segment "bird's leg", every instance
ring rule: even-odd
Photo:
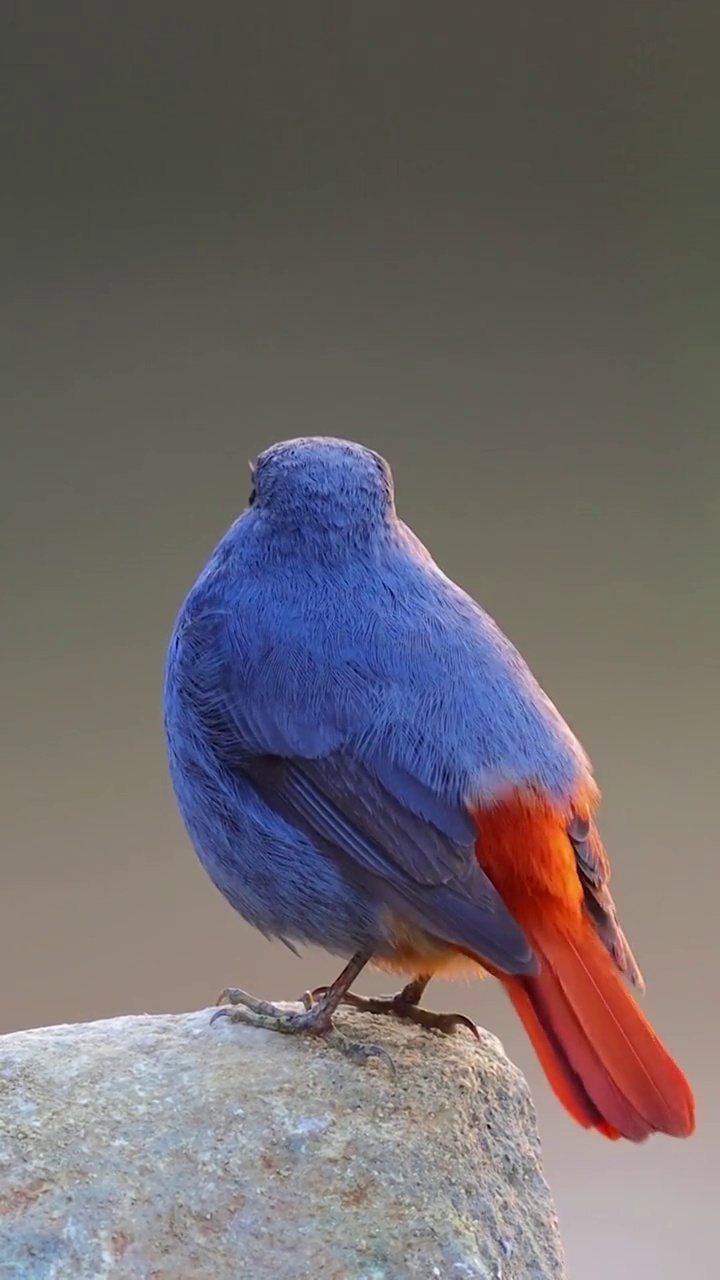
[[[219,1007],[211,1019],[212,1024],[221,1017],[285,1034],[304,1034],[322,1037],[356,1062],[371,1058],[384,1058],[394,1071],[392,1060],[385,1050],[377,1046],[350,1042],[334,1025],[333,1016],[352,983],[371,958],[371,953],[362,951],[355,954],[335,981],[327,987],[317,1001],[308,993],[303,997],[304,1012],[289,1011],[269,1002],[257,999],[241,989],[227,987],[217,999]]]
[[[420,1007],[420,1002],[432,975],[420,974],[409,983],[396,996],[366,997],[359,996],[349,990],[345,991],[341,997],[341,1002],[363,1012],[378,1015],[390,1015],[407,1021],[411,1021],[427,1029],[435,1029],[447,1034],[454,1032],[458,1027],[463,1026],[470,1030],[477,1040],[479,1037],[477,1028],[470,1018],[461,1014],[437,1013]],[[329,988],[319,987],[308,995],[311,1000],[322,999]]]

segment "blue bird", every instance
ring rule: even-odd
[[[382,1051],[344,1042],[332,1019],[341,1002],[449,1031],[470,1019],[423,1010],[419,1002],[432,975],[489,972],[502,981],[532,1039],[553,1089],[577,1122],[612,1137],[641,1140],[657,1130],[684,1136],[694,1128],[694,1104],[688,1083],[655,1035],[621,979],[643,986],[608,888],[609,864],[594,822],[600,795],[584,750],[511,643],[482,608],[446,576],[396,512],[392,474],[384,458],[357,443],[327,437],[287,440],[262,452],[252,471],[250,503],[219,543],[181,607],[170,641],[165,671],[164,716],[171,779],[188,834],[211,880],[239,914],[269,938],[318,946],[348,961],[335,983],[306,997],[304,1012],[287,1012],[234,988],[224,993],[234,1019],[333,1038],[356,1057]],[[364,1001],[350,987],[368,962],[411,978],[396,997]]]

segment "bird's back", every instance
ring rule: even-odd
[[[182,609],[171,650],[170,682],[183,684],[208,703],[220,702],[252,749],[254,724],[265,746],[276,736],[279,754],[286,754],[283,727],[291,725],[295,749],[313,758],[346,743],[369,764],[379,757],[410,769],[424,783],[459,802],[493,796],[499,786],[535,783],[562,802],[589,783],[589,764],[580,745],[513,645],[480,606],[444,575],[412,533],[398,520],[382,548],[319,565],[294,557],[277,560],[262,555],[249,529],[245,539],[241,519],[220,545]]]

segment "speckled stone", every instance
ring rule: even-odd
[[[461,1031],[452,1038],[347,1010],[338,1024],[355,1039],[382,1043],[397,1064],[395,1079],[380,1060],[358,1067],[324,1044],[221,1021],[211,1028],[207,1010],[179,1016],[142,1016],[27,1031],[0,1037],[0,1280],[277,1280],[402,1280],[407,1277],[497,1280],[556,1280],[565,1274],[557,1220],[543,1172],[534,1112],[525,1081],[493,1035],[483,1032],[480,1046]]]

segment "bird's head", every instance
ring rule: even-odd
[[[293,536],[312,535],[344,538],[356,544],[368,540],[385,528],[394,514],[393,480],[389,465],[379,454],[357,443],[330,437],[304,437],[275,444],[263,452],[252,467],[251,507],[278,533]]]

